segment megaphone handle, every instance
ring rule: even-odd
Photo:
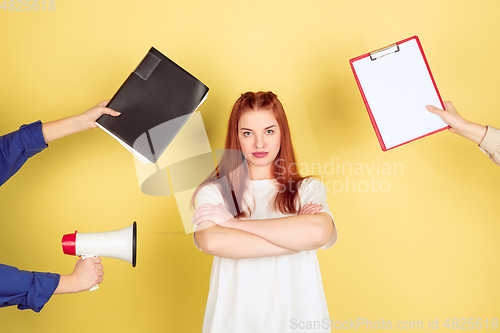
[[[96,254],[83,254],[81,255],[82,259],[83,260],[84,260],[91,257],[98,257],[98,255]],[[91,288],[90,287],[89,291],[93,291],[99,289],[99,287],[97,284],[95,285]]]

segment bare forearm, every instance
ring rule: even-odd
[[[205,229],[200,230],[195,232],[195,236],[199,246],[205,253],[225,258],[238,259],[253,258],[273,256],[293,254],[300,251],[297,251],[282,247],[272,243],[256,235],[235,229],[216,226],[206,227],[209,222],[206,222],[199,225],[201,226],[205,225]]]
[[[81,115],[77,115],[66,118],[60,119],[55,121],[44,123],[42,125],[42,131],[44,138],[47,143],[54,141],[63,137],[89,129],[88,125],[83,120]]]
[[[54,295],[61,294],[72,293],[76,292],[74,286],[74,282],[71,277],[70,275],[61,275],[60,278],[58,286],[54,292]]]
[[[326,213],[320,213],[316,214],[307,214],[273,219],[251,220],[240,220],[232,219],[222,225],[226,228],[232,228],[256,235],[272,243],[282,247],[298,251],[304,251],[316,249],[326,244],[332,232],[336,232],[330,216]]]
[[[105,107],[109,101],[103,101],[85,112],[81,114],[42,124],[42,132],[46,143],[48,143],[66,136],[80,132],[89,129],[95,128],[96,126],[95,122],[101,115],[106,114],[113,116],[119,116],[120,112]]]
[[[463,125],[459,127],[450,129],[452,132],[460,135],[476,143],[476,144],[480,144],[486,133],[486,126],[470,122],[468,122]]]

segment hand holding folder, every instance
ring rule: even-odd
[[[205,100],[209,89],[200,81],[157,50],[152,47],[137,67],[129,76],[106,106],[122,113],[119,118],[115,118],[104,115],[97,120],[96,124],[112,136],[137,157],[143,163],[155,163],[189,118]]]

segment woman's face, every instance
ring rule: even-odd
[[[238,125],[238,135],[241,149],[248,163],[251,178],[255,180],[272,178],[271,171],[272,164],[280,150],[281,137],[280,128],[272,110],[245,111],[240,118]]]

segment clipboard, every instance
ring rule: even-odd
[[[427,111],[426,106],[433,105],[444,109],[444,105],[431,72],[420,42],[417,36],[413,36],[378,50],[357,57],[350,60],[351,67],[377,137],[383,152],[424,137],[450,128],[440,117]]]

